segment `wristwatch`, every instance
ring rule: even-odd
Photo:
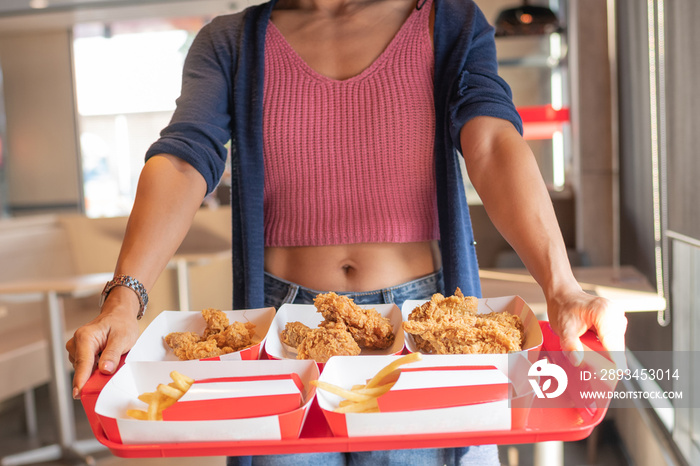
[[[149,298],[146,290],[142,283],[136,279],[130,276],[123,274],[121,274],[116,276],[106,284],[101,294],[99,302],[99,306],[101,309],[108,295],[113,288],[117,286],[123,286],[131,289],[136,293],[139,300],[139,310],[137,316],[137,320],[142,318],[146,310]]]

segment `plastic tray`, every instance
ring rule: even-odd
[[[129,445],[108,441],[93,410],[100,391],[110,377],[95,372],[86,385],[81,400],[95,437],[116,456],[127,458],[255,455],[339,451],[357,451],[420,448],[443,448],[487,444],[511,444],[550,441],[575,441],[588,437],[605,416],[609,403],[603,403],[595,410],[576,408],[572,400],[569,407],[555,408],[538,406],[538,399],[535,399],[526,423],[523,428],[499,431],[371,437],[334,437],[318,405],[314,400],[299,439],[275,441],[246,441]],[[547,322],[540,322],[544,337],[543,350],[560,351],[559,340]],[[581,338],[585,345],[594,350],[602,349],[594,334],[590,332]]]

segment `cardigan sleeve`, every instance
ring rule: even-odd
[[[155,155],[163,153],[171,154],[186,161],[202,174],[207,184],[207,193],[212,192],[216,187],[223,173],[228,152],[226,145],[231,137],[231,73],[233,57],[233,47],[223,32],[228,22],[225,17],[218,17],[202,28],[195,38],[189,50],[184,64],[181,93],[176,102],[176,109],[169,124],[160,132],[160,137],[147,151],[146,160]]]
[[[453,91],[450,106],[451,137],[456,148],[461,151],[460,131],[463,125],[476,116],[490,116],[510,121],[522,135],[522,120],[513,103],[511,90],[509,86],[498,74],[494,29],[488,22],[479,8],[475,4],[469,15],[469,20],[464,23],[464,28],[470,28],[469,32],[463,36],[469,42],[464,46],[460,48],[462,66],[455,82],[457,87]]]

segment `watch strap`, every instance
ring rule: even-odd
[[[146,289],[142,283],[133,277],[125,274],[115,275],[113,279],[107,282],[100,296],[99,306],[101,309],[108,295],[113,288],[117,286],[123,286],[129,288],[135,292],[139,301],[139,310],[137,315],[137,319],[141,319],[145,313],[148,303],[149,298]]]

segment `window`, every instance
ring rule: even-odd
[[[128,214],[132,206],[139,174],[143,166],[145,151],[158,137],[160,130],[167,125],[175,107],[175,100],[179,96],[183,62],[195,33],[205,24],[206,18],[186,18],[173,20],[128,21],[109,24],[101,23],[79,24],[74,29],[74,55],[77,103],[80,132],[85,210],[88,217],[120,216]]]

